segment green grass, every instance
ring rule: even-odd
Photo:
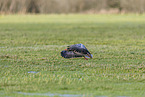
[[[123,15],[84,15],[78,14],[76,15],[71,14],[67,15],[1,15],[0,18],[0,96],[4,97],[8,96],[13,97],[44,96],[43,93],[74,94],[78,95],[82,95],[86,97],[91,96],[101,96],[113,97],[122,96],[141,97],[145,97],[145,15],[137,15],[133,14]],[[65,49],[67,45],[77,44],[81,43],[85,45],[93,55],[93,59],[85,60],[83,58],[75,59],[65,59],[60,56],[60,52]],[[18,92],[27,93],[42,93],[42,95],[27,95],[21,94]],[[31,71],[34,71],[38,73],[27,73]]]

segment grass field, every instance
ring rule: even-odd
[[[129,15],[83,15],[79,14],[75,15],[72,14],[68,15],[1,15],[0,18],[0,97],[29,97],[50,96],[79,97],[77,96],[90,97],[145,97],[145,15],[127,14]],[[93,55],[93,59],[85,60],[83,58],[75,59],[65,59],[60,56],[60,52],[65,49],[67,45],[77,44],[81,43],[85,45]]]

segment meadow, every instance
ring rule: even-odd
[[[28,97],[51,96],[78,97],[137,97],[145,97],[145,15],[131,14],[126,14],[122,15],[114,14],[94,15],[86,14],[62,14],[58,15],[54,14],[48,15],[0,15],[0,97]],[[68,45],[77,44],[80,43],[84,44],[87,48],[93,55],[93,59],[85,60],[83,58],[65,59],[60,56],[60,52],[65,49]]]

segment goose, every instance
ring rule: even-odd
[[[84,57],[85,60],[87,60],[87,58],[92,58],[92,55],[88,50],[83,44],[76,44],[68,46],[67,45],[67,49],[65,49],[65,50],[61,52],[61,56],[65,58],[71,58],[80,57]]]

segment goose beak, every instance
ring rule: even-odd
[[[87,53],[87,56],[91,58],[92,58],[91,54]]]

